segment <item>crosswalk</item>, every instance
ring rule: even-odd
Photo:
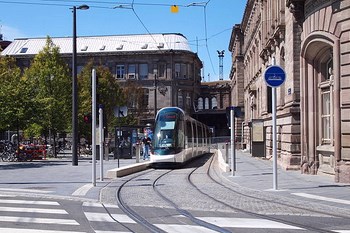
[[[30,200],[26,198],[7,195],[2,195],[0,199],[0,233],[6,232],[17,233],[54,233],[65,233],[69,232],[80,233],[80,224],[72,218],[67,211],[63,209],[57,201],[43,200],[39,200],[34,198]]]
[[[128,228],[133,224],[137,224],[136,222],[121,211],[117,205],[111,205],[99,203],[87,202],[83,202],[83,209],[85,216],[96,233],[101,233],[116,232],[120,233],[133,232]]]
[[[137,224],[134,220],[129,217],[116,205],[109,205],[96,202],[84,202],[79,204],[80,216],[73,216],[60,201],[49,199],[30,197],[23,197],[7,195],[0,195],[0,233],[68,233],[80,233],[85,232],[108,233],[116,232],[118,233],[141,232],[143,228]],[[198,216],[197,219],[219,227],[225,228],[234,232],[238,229],[254,230],[254,232],[266,232],[267,228],[271,232],[278,232],[282,231],[295,232],[305,232],[305,229],[282,223],[265,219],[216,216],[217,217],[203,216]],[[185,232],[191,232],[210,233],[216,231],[184,221],[184,215],[175,215],[168,219],[153,219],[152,224],[166,232],[172,233]],[[344,229],[342,230],[333,230],[333,232],[346,233],[350,233],[349,230]],[[141,229],[139,231],[134,229]]]

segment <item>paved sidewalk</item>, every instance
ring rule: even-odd
[[[55,196],[65,198],[83,198],[98,201],[100,198],[100,191],[112,181],[106,178],[107,170],[117,168],[118,166],[118,160],[112,157],[103,163],[104,177],[102,182],[100,178],[100,161],[96,161],[96,186],[92,186],[92,162],[90,157],[79,157],[79,166],[72,166],[72,159],[70,154],[66,154],[64,155],[59,155],[58,158],[49,158],[46,160],[38,160],[30,162],[23,162],[19,163],[15,162],[0,162],[0,169],[1,173],[0,180],[0,192],[9,192],[18,193],[18,195],[25,195],[27,194],[38,195],[42,194]],[[119,166],[122,167],[136,163],[136,158],[130,159],[119,159]]]
[[[320,203],[337,207],[347,208],[350,209],[350,184],[338,183],[334,182],[334,177],[326,175],[309,175],[303,174],[299,171],[285,171],[278,166],[277,179],[277,190],[273,190],[273,161],[262,158],[252,157],[249,153],[238,150],[236,152],[236,171],[233,177],[231,171],[223,174],[226,179],[240,186],[258,191],[269,192],[278,195],[282,195],[294,198]],[[231,156],[229,152],[229,165]]]

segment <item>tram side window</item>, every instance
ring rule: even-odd
[[[188,146],[191,147],[193,146],[193,140],[192,135],[193,137],[192,130],[192,125],[190,121],[187,121],[186,124],[187,136]]]
[[[202,144],[202,127],[200,124],[198,128],[198,133],[199,145],[201,148]]]
[[[179,147],[183,148],[184,146],[185,135],[184,132],[184,122],[183,120],[179,120],[178,123],[178,145],[177,143],[178,147]]]

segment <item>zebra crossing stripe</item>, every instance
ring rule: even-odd
[[[15,233],[84,233],[82,232],[78,232],[66,231],[48,230],[31,229],[13,228],[0,228],[0,233],[10,233],[8,232]]]
[[[301,230],[302,228],[297,227],[289,225],[274,221],[263,219],[241,218],[233,218],[211,217],[200,217],[197,219],[201,219],[203,221],[222,227],[243,228],[251,228],[258,229],[256,228],[271,229],[296,229]]]
[[[133,233],[131,232],[117,231],[101,231],[95,230],[95,233]]]
[[[0,191],[9,192],[18,192],[33,193],[41,193],[45,194],[48,193],[52,193],[53,191],[36,190],[30,189],[20,189],[4,188],[0,188]]]
[[[59,204],[58,202],[50,201],[33,201],[25,200],[9,199],[0,199],[0,204],[20,204],[37,205],[48,205],[59,206]]]
[[[211,233],[218,232],[204,227],[199,226],[185,225],[167,224],[155,224],[155,226],[169,233],[187,232],[206,233]]]
[[[83,205],[85,207],[96,207],[101,208],[105,207],[110,208],[114,208],[118,209],[120,208],[116,205],[110,204],[104,204],[102,205],[101,203],[91,202],[84,202]]]
[[[105,213],[86,212],[85,211],[85,215],[88,220],[94,222],[113,222],[117,221],[121,223],[137,223],[125,214],[112,214],[113,219],[109,214]]]
[[[26,223],[47,224],[53,224],[72,225],[79,225],[79,223],[74,220],[68,219],[60,219],[42,218],[24,217],[19,217],[5,216],[1,216],[0,221],[1,222],[14,222],[19,223],[17,222]]]
[[[36,213],[53,214],[68,214],[65,210],[61,209],[53,209],[35,208],[29,208],[11,207],[0,207],[0,211],[9,212],[17,212],[32,213]]]

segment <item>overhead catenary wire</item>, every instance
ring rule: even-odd
[[[113,9],[119,8],[130,9],[134,12],[133,13],[143,27],[151,37],[156,44],[157,42],[150,31],[135,10],[135,6],[160,6],[169,7],[174,6],[174,4],[158,3],[138,3],[133,0],[132,3],[108,1],[100,1],[88,0],[84,1],[74,0],[42,0],[20,1],[21,0],[13,1],[8,1],[0,0],[0,3],[16,4],[29,5],[52,6],[67,7],[71,7],[75,5],[82,4],[89,4],[90,8]],[[205,41],[205,45],[209,60],[214,74],[216,74],[212,59],[210,53],[209,45],[208,44],[208,40],[217,35],[229,29],[225,29],[225,30],[214,35],[208,38],[207,24],[207,7],[211,0],[204,2],[195,2],[190,4],[184,5],[175,5],[181,7],[192,7],[196,6],[199,7],[203,7],[204,25],[204,39],[199,39]],[[199,46],[197,39],[196,46]],[[95,5],[90,5],[91,4],[97,4]]]

